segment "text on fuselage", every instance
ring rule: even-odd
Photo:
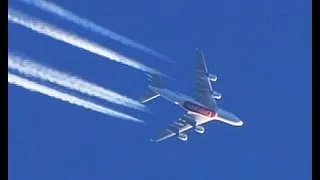
[[[215,111],[208,109],[204,107],[198,105],[194,103],[187,101],[183,104],[183,107],[190,111],[195,112],[202,115],[210,117],[214,117],[216,113]]]

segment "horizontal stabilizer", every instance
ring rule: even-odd
[[[161,80],[160,76],[156,75],[146,74],[148,78],[149,84],[149,89],[150,87],[150,86],[160,88],[161,86]],[[141,103],[145,103],[154,99],[160,96],[160,94],[153,92],[150,88],[148,91],[140,100]]]
[[[154,99],[160,96],[160,94],[158,94],[150,90],[149,90],[146,95],[141,98],[140,101],[141,103],[145,103]]]

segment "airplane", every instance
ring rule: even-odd
[[[161,97],[181,107],[187,111],[182,117],[170,124],[168,128],[158,135],[150,140],[154,142],[159,142],[174,136],[178,137],[181,141],[188,141],[188,135],[184,133],[186,131],[190,129],[194,129],[197,133],[203,134],[205,132],[205,128],[203,126],[205,123],[217,120],[232,126],[243,126],[243,121],[233,114],[225,110],[218,107],[216,101],[217,100],[221,99],[222,95],[212,89],[211,81],[217,81],[217,76],[209,73],[208,71],[203,52],[197,48],[196,50],[197,60],[196,83],[196,94],[194,98],[178,93],[162,87],[161,81],[161,77],[158,75],[153,75],[147,74],[149,82],[147,94],[140,99],[140,103],[145,103],[155,99]]]

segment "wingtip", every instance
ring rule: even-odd
[[[159,142],[159,141],[151,138],[150,141],[155,143]]]

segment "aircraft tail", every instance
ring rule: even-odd
[[[156,75],[152,74],[154,75],[147,74],[148,79],[149,83],[149,87],[148,91],[140,100],[141,103],[145,103],[154,99],[160,96],[161,95],[155,92],[150,89],[150,86],[158,88],[161,88],[162,86],[161,81],[161,77],[158,75]]]

